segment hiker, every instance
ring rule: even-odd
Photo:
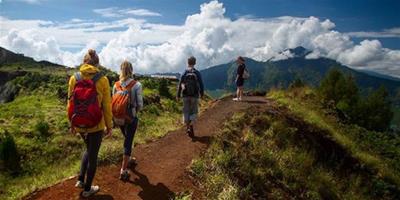
[[[232,99],[235,101],[241,101],[243,96],[243,88],[245,79],[249,78],[249,74],[246,68],[245,64],[245,60],[243,57],[239,56],[236,61],[236,62],[238,65],[236,73],[236,77],[235,82],[237,87],[236,96],[236,97]]]
[[[102,75],[98,67],[99,65],[99,59],[95,50],[89,49],[87,53],[84,57],[83,63],[80,67],[80,71],[71,76],[69,82],[68,96],[69,100],[67,105],[68,115],[71,125],[70,131],[74,134],[79,133],[83,139],[86,145],[86,150],[83,155],[80,168],[80,172],[75,187],[82,188],[85,190],[80,194],[84,197],[88,197],[98,192],[100,188],[96,185],[92,187],[92,182],[96,172],[98,154],[104,133],[107,138],[112,135],[112,124],[111,101],[110,86],[108,78]]]
[[[124,61],[120,67],[120,73],[119,80],[114,84],[112,92],[112,106],[113,120],[115,125],[119,126],[120,130],[124,137],[124,151],[121,169],[120,172],[120,180],[126,181],[129,180],[130,175],[128,169],[132,167],[136,163],[136,159],[132,156],[131,158],[133,142],[135,134],[138,124],[138,119],[137,114],[143,107],[142,87],[141,83],[133,78],[133,70],[132,65],[129,61]]]
[[[186,126],[187,133],[190,137],[194,137],[194,131],[193,124],[198,114],[198,110],[199,98],[204,96],[204,90],[203,83],[200,72],[193,67],[196,63],[196,58],[192,56],[192,57],[188,58],[188,67],[182,75],[178,84],[177,99],[178,101],[183,96],[183,119]]]

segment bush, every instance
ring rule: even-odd
[[[305,86],[305,84],[300,78],[296,78],[289,86],[289,89],[300,88]]]
[[[20,164],[20,159],[14,139],[8,132],[6,132],[4,137],[0,137],[0,162],[1,160],[0,170],[4,169],[5,170],[10,172],[13,174],[17,174],[20,170],[21,169]]]
[[[42,121],[37,122],[35,126],[35,130],[37,133],[38,137],[44,139],[48,137],[49,135],[50,137],[49,128],[50,128],[48,123],[44,121],[40,120]]]
[[[169,83],[167,79],[161,79],[159,84],[158,87],[159,95],[163,97],[170,98],[172,98],[172,96],[170,92],[169,93],[169,89],[168,87]]]

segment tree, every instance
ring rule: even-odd
[[[371,130],[380,131],[385,131],[389,129],[392,119],[394,114],[391,109],[391,103],[389,99],[389,94],[387,90],[383,85],[380,88],[369,95],[364,102],[362,106],[364,112],[363,116],[364,120],[362,120],[359,124],[364,127]]]

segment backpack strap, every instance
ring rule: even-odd
[[[74,75],[74,76],[77,82],[78,81],[82,79],[81,73],[80,72],[76,72]]]
[[[120,81],[116,81],[115,83],[115,87],[117,91],[119,91],[123,90],[122,85],[121,87],[121,82]]]
[[[98,72],[93,76],[92,81],[96,83],[99,79],[103,77],[103,74],[100,72]]]

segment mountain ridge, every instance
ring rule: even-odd
[[[251,75],[250,79],[245,82],[245,87],[249,89],[266,90],[276,87],[281,88],[287,88],[295,79],[299,79],[312,86],[318,86],[320,82],[331,68],[336,68],[347,75],[351,75],[356,81],[360,88],[362,93],[366,93],[383,85],[389,90],[390,94],[394,95],[400,91],[400,80],[388,76],[375,73],[369,73],[351,68],[338,62],[338,61],[324,57],[313,59],[307,59],[306,56],[312,52],[302,47],[296,47],[298,48],[285,50],[294,54],[286,59],[277,60],[257,61],[250,58],[246,58],[246,65]],[[203,70],[201,70],[206,89],[210,91],[215,90],[222,90],[231,91],[235,89],[235,82],[234,84],[236,66],[235,62],[233,61],[227,63],[213,66]]]

